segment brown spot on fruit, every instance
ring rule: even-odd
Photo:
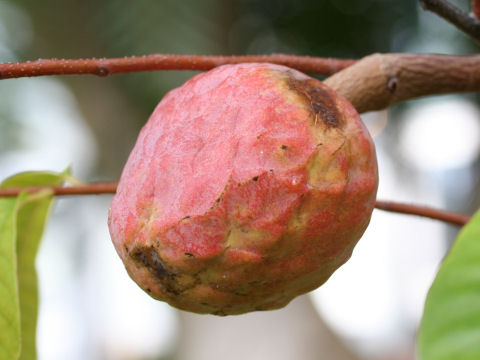
[[[160,279],[167,277],[172,277],[176,274],[167,271],[165,268],[163,263],[155,248],[153,246],[143,247],[142,246],[134,249],[129,255],[137,262],[146,266],[151,273],[156,277]]]
[[[336,104],[335,99],[332,95],[331,90],[326,88],[326,86],[314,79],[299,79],[293,75],[286,77],[286,81],[289,88],[297,93],[304,101],[310,110],[314,121],[314,125],[317,125],[318,121],[322,121],[328,127],[338,127],[343,124],[344,118],[342,113]]]

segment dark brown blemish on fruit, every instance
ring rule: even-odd
[[[285,150],[289,147],[286,145],[281,145],[281,149],[284,150]]]
[[[187,252],[185,252],[184,255],[190,258],[196,257],[194,255],[194,254]]]
[[[152,246],[138,246],[130,252],[130,257],[135,261],[142,266],[145,266],[162,287],[166,291],[173,295],[178,296],[184,291],[194,286],[198,282],[197,278],[194,283],[188,286],[183,285],[177,281],[177,274],[168,270],[168,269],[160,257],[156,249]],[[146,292],[151,292],[151,288],[146,288]]]
[[[133,259],[139,263],[143,264],[156,278],[161,279],[168,277],[173,277],[176,275],[168,271],[165,266],[156,249],[152,246],[139,246],[134,249],[130,254]]]
[[[259,177],[260,176],[256,176],[252,178],[252,181],[258,181]]]
[[[315,125],[317,125],[318,121],[322,121],[328,127],[340,127],[344,121],[343,115],[337,107],[335,100],[331,95],[329,91],[325,88],[323,84],[314,79],[297,79],[292,73],[286,80],[288,86],[291,90],[296,92],[306,103],[310,110]]]

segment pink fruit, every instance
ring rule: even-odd
[[[324,283],[336,269],[350,257],[353,248],[367,227],[373,209],[378,181],[375,150],[371,139],[353,106],[321,82],[289,68],[270,64],[240,64],[223,66],[196,76],[164,97],[142,130],[125,167],[110,210],[109,225],[113,242],[131,277],[152,296],[184,310],[221,315],[235,314],[283,307],[296,296],[312,290]]]

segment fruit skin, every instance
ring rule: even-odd
[[[131,277],[151,296],[187,311],[225,315],[280,308],[297,296],[317,288],[350,257],[353,248],[367,227],[374,205],[378,181],[376,157],[373,142],[352,105],[321,82],[292,69],[280,65],[252,63],[222,66],[196,76],[164,97],[142,130],[125,167],[109,212],[109,228],[115,246]]]

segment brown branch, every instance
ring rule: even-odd
[[[470,36],[478,42],[480,42],[480,21],[474,17],[470,16],[454,5],[445,0],[420,0],[422,7],[426,10],[432,11],[438,15],[451,23],[456,26],[456,27]]]
[[[162,70],[208,70],[220,65],[250,62],[269,62],[283,65],[298,69],[304,72],[328,76],[353,64],[356,60],[346,59],[324,58],[281,54],[250,56],[216,56],[182,55],[153,54],[144,56],[104,59],[43,59],[25,62],[0,64],[0,79],[53,75],[90,74],[101,76],[122,73]]]
[[[27,76],[70,74],[88,74],[105,75],[126,72],[165,70],[206,70],[222,64],[245,62],[271,62],[286,65],[309,73],[326,74],[336,73],[326,79],[326,83],[350,100],[359,112],[384,109],[395,103],[422,96],[459,92],[480,91],[480,55],[468,56],[461,56],[426,54],[374,54],[357,61],[353,60],[307,57],[291,55],[278,54],[259,56],[198,56],[176,55],[151,55],[140,57],[109,59],[63,60],[40,60],[22,63],[10,63],[0,64],[0,79]]]
[[[450,212],[445,211],[423,206],[413,205],[395,202],[377,200],[375,207],[378,209],[386,211],[420,216],[442,221],[461,226],[466,224],[470,220],[470,216],[458,213]]]
[[[96,182],[83,185],[65,187],[59,186],[55,186],[51,187],[47,186],[30,187],[14,188],[8,188],[0,189],[0,197],[13,197],[18,196],[21,192],[25,191],[29,193],[34,193],[40,191],[44,189],[51,189],[54,195],[58,196],[71,195],[83,195],[106,194],[113,194],[116,192],[117,184],[116,182]]]
[[[327,78],[325,82],[349,100],[356,108],[360,112],[385,109],[393,104],[410,99],[429,95],[462,92],[480,91],[480,55],[465,56],[424,54],[373,54],[362,59],[351,66]]]
[[[394,202],[377,200],[375,207],[378,209],[387,211],[426,217],[446,222],[457,225],[464,225],[469,221],[470,216],[457,213],[434,209],[427,207]],[[54,195],[60,196],[71,195],[84,195],[107,194],[113,194],[116,192],[117,182],[104,182],[102,183],[90,183],[78,186],[62,187],[38,187],[10,188],[0,189],[0,197],[14,197],[19,195],[22,191],[26,191],[32,193],[45,189],[51,189]]]

